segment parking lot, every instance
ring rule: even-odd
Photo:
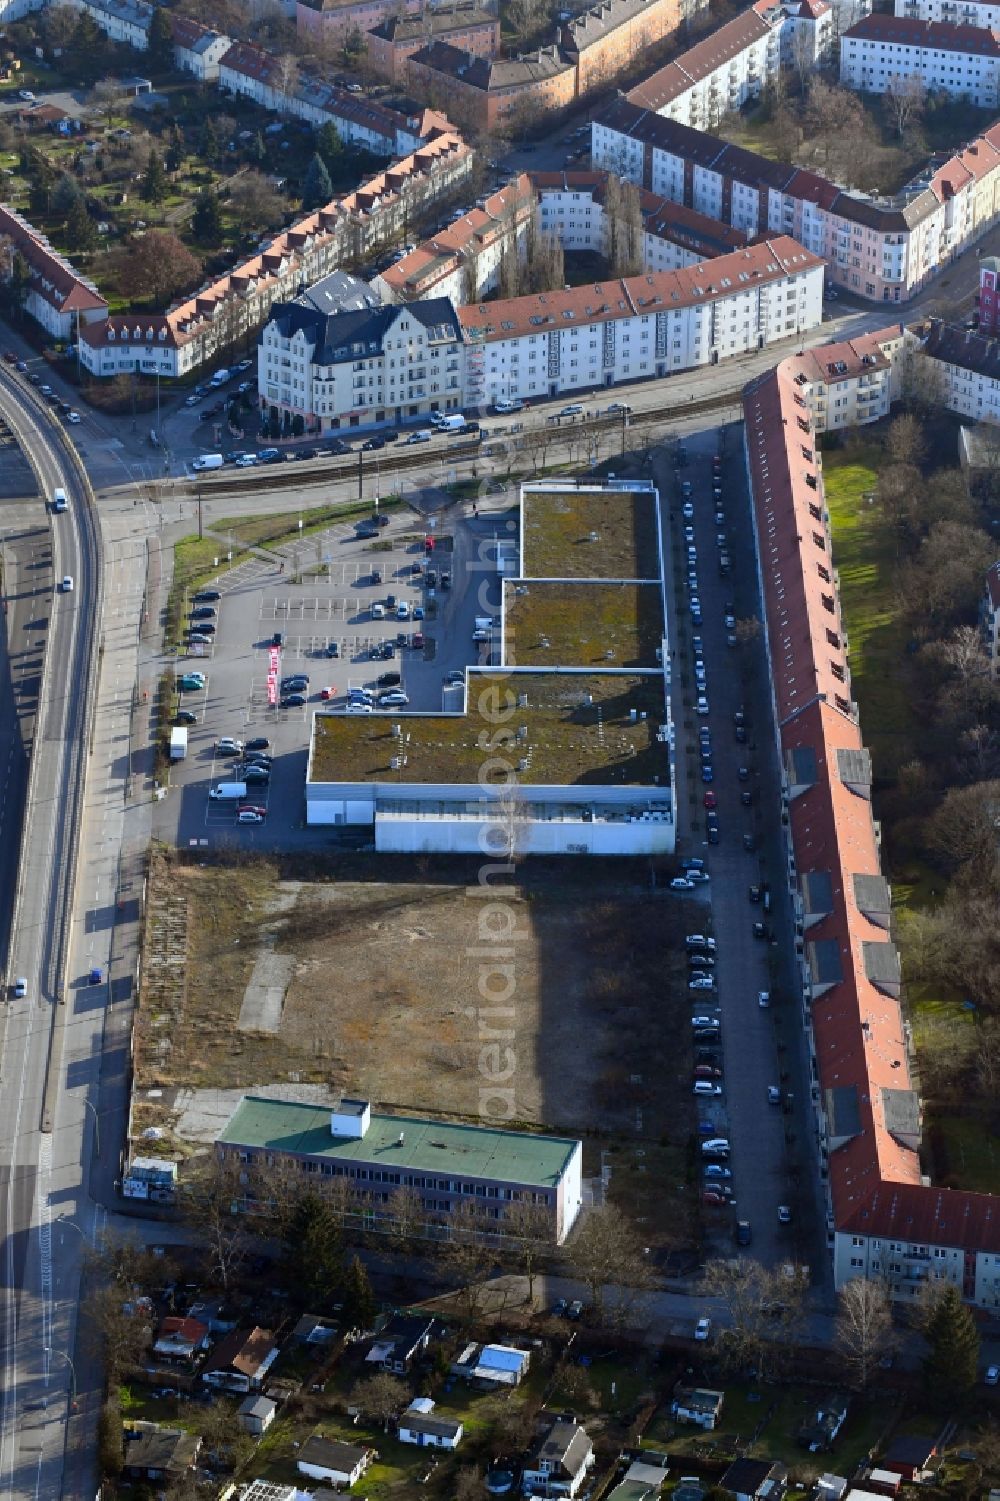
[[[215,845],[223,841],[264,848],[329,840],[329,833],[304,829],[304,787],[311,719],[317,709],[346,710],[350,689],[403,690],[411,711],[461,710],[464,691],[445,685],[447,674],[481,659],[482,646],[473,641],[474,617],[483,611],[482,584],[494,614],[500,602],[497,576],[476,561],[502,521],[456,520],[437,529],[408,511],[392,517],[371,536],[359,536],[356,524],[347,522],[242,561],[206,585],[206,598],[190,601],[184,611],[205,610],[199,633],[206,637],[178,657],[174,670],[179,684],[186,672],[204,678],[178,693],[177,708],[189,715],[187,756],[171,766],[169,791],[156,810],[156,834],[170,843]],[[258,752],[272,758],[268,779],[247,785],[247,799],[213,800],[209,792],[222,783],[243,780],[240,757],[216,750],[220,737],[268,742]],[[261,823],[239,823],[237,809],[243,803],[264,810]],[[274,692],[267,681],[273,655],[278,683]]]

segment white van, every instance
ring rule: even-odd
[[[61,513],[67,510],[68,504],[65,492],[62,488],[55,488],[53,492],[52,507],[54,513]]]
[[[191,466],[193,470],[197,471],[212,470],[222,468],[224,463],[223,455],[219,454],[206,454],[193,459]]]
[[[246,781],[221,783],[215,788],[211,790],[209,795],[212,800],[224,801],[241,800],[245,799],[247,795],[247,785]]]

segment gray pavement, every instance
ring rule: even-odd
[[[153,831],[168,843],[206,847],[232,842],[261,849],[330,843],[330,830],[305,829],[303,789],[312,716],[318,709],[343,711],[349,687],[375,687],[380,673],[399,673],[413,713],[461,707],[461,693],[442,688],[448,671],[480,660],[473,638],[474,616],[485,608],[479,590],[485,576],[474,566],[481,544],[492,557],[492,534],[511,532],[510,517],[465,517],[460,506],[429,528],[409,507],[396,511],[375,542],[357,538],[354,522],[343,523],[220,569],[211,583],[220,592],[212,644],[196,647],[196,653],[148,660],[141,691],[152,704],[159,672],[198,667],[207,677],[204,691],[180,694],[178,704],[199,716],[189,729],[187,757],[171,766],[168,793],[155,807]],[[226,735],[241,739],[267,737],[273,762],[270,783],[254,788],[247,801],[268,810],[264,825],[238,825],[235,804],[211,802],[209,788],[232,778],[233,759],[216,753],[216,739]],[[307,704],[286,709],[268,704],[266,680],[270,645],[275,631],[282,635],[280,675],[308,674]],[[499,585],[491,564],[485,575],[487,605],[494,611],[499,605]],[[385,601],[391,595],[408,606],[409,619],[399,621]],[[395,647],[392,659],[372,659],[372,650],[387,642]],[[439,580],[432,593],[424,583],[428,564]],[[437,538],[434,554],[425,553],[424,535]],[[451,588],[440,589],[440,574],[451,575]],[[373,619],[372,604],[380,605],[385,618]],[[336,659],[326,656],[331,642],[339,649]],[[381,583],[372,582],[373,567],[381,574]],[[425,645],[412,646],[418,631]]]

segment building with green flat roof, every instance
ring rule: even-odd
[[[243,1098],[215,1143],[221,1159],[240,1163],[248,1185],[247,1203],[264,1201],[269,1170],[293,1168],[319,1178],[348,1180],[366,1217],[393,1219],[393,1195],[403,1188],[418,1197],[430,1223],[444,1221],[463,1200],[478,1202],[486,1219],[502,1221],[506,1205],[526,1202],[546,1207],[551,1216],[554,1241],[562,1242],[575,1220],[581,1204],[581,1142],[568,1138],[391,1114],[373,1113],[368,1101],[344,1099],[329,1106],[275,1100],[249,1095]]]

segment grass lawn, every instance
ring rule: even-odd
[[[875,466],[881,451],[873,444],[868,449],[826,452],[823,460],[824,482],[833,535],[833,563],[839,574],[841,606],[849,638],[849,654],[853,693],[859,704],[862,725],[873,756],[875,780],[891,778],[911,757],[920,735],[901,668],[906,659],[906,633],[895,612],[895,546],[889,533],[878,524],[873,508],[862,497],[876,487]]]
[[[975,1119],[946,1117],[939,1122],[949,1171],[966,1189],[991,1194],[1000,1194],[1000,1139],[990,1133],[982,1122]]]
[[[798,1444],[798,1433],[803,1423],[811,1417],[823,1396],[822,1388],[777,1387],[725,1382],[721,1387],[726,1393],[721,1423],[712,1433],[674,1422],[665,1406],[658,1411],[642,1439],[643,1446],[656,1449],[666,1445],[672,1455],[709,1458],[730,1455],[737,1449],[749,1456],[782,1460],[799,1476],[831,1470],[849,1476],[890,1424],[894,1414],[879,1400],[868,1401],[854,1396],[846,1423],[831,1452],[811,1455]],[[702,1384],[711,1388],[717,1383],[707,1379]]]

